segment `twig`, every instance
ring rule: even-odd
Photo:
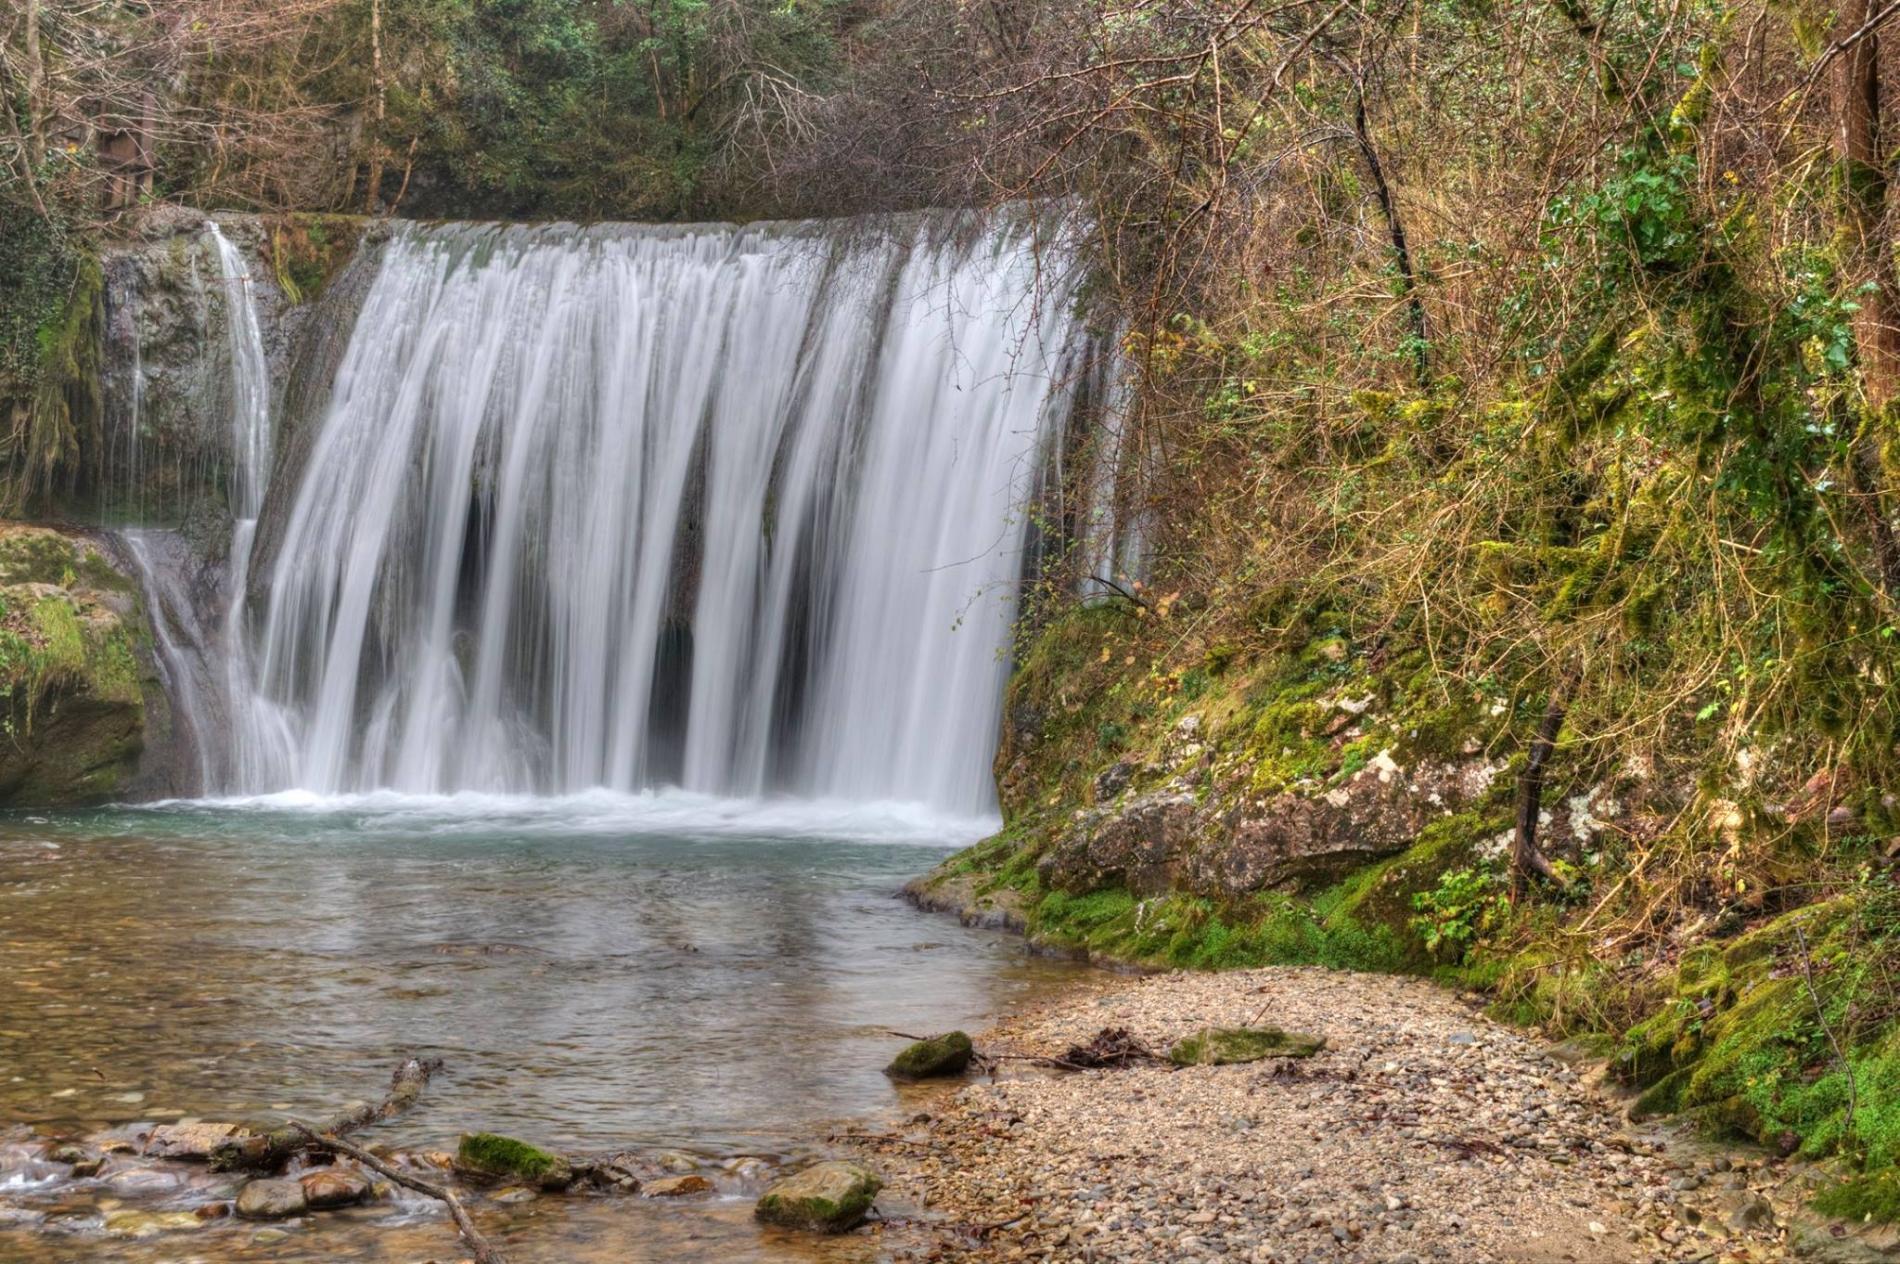
[[[433,1074],[443,1066],[441,1059],[406,1058],[391,1076],[390,1089],[381,1104],[373,1108],[365,1102],[331,1119],[323,1129],[324,1134],[340,1136],[392,1118],[412,1107]],[[209,1158],[214,1171],[276,1171],[305,1145],[294,1127],[287,1126],[268,1133],[237,1138],[218,1144]]]
[[[291,1120],[289,1126],[301,1134],[309,1145],[341,1153],[396,1183],[445,1203],[461,1235],[473,1252],[476,1264],[506,1264],[505,1258],[477,1229],[465,1208],[454,1191],[445,1186],[439,1186],[399,1169],[365,1150],[335,1136],[319,1134],[300,1121]]]

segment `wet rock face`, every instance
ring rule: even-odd
[[[149,525],[184,526],[206,555],[222,555],[228,523],[224,484],[232,456],[229,313],[219,256],[201,211],[162,206],[141,217],[132,231],[103,253],[105,334],[103,350],[104,434],[91,462],[97,474],[97,508]],[[387,232],[380,228],[363,232],[357,255],[344,270],[350,284],[327,287],[317,301],[294,302],[278,282],[269,223],[258,216],[217,215],[219,230],[241,251],[250,276],[249,290],[269,370],[280,452],[327,403],[329,386]]]

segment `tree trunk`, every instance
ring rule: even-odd
[[[1355,91],[1354,132],[1374,185],[1375,194],[1387,225],[1401,287],[1401,294],[1407,305],[1413,341],[1412,353],[1416,380],[1421,389],[1429,385],[1430,365],[1427,319],[1405,232],[1377,150],[1371,139],[1366,111],[1364,87],[1361,81]]]
[[[1524,895],[1533,876],[1555,881],[1556,871],[1536,842],[1545,772],[1567,711],[1567,687],[1561,683],[1552,690],[1545,714],[1530,748],[1525,768],[1519,778],[1512,856],[1512,901],[1517,901]]]
[[[1867,408],[1847,463],[1850,484],[1864,508],[1880,583],[1890,598],[1900,595],[1900,552],[1888,514],[1881,457],[1883,440],[1900,383],[1900,311],[1888,222],[1889,180],[1882,148],[1882,95],[1879,33],[1864,29],[1870,18],[1870,0],[1847,0],[1838,18],[1837,41],[1860,35],[1841,57],[1836,104],[1837,134],[1843,205],[1846,276],[1860,306],[1853,323]]]
[[[372,75],[374,94],[372,110],[371,139],[365,198],[365,213],[373,215],[378,210],[384,163],[384,131],[386,116],[386,83],[383,65],[381,33],[381,0],[371,0],[371,17],[370,30]]]
[[[1841,159],[1849,279],[1861,292],[1854,326],[1869,410],[1883,415],[1900,390],[1900,315],[1887,222],[1889,181],[1882,149],[1882,91],[1880,77],[1880,41],[1877,31],[1869,31],[1849,47],[1841,59],[1837,112],[1837,142]],[[1838,38],[1844,39],[1860,30],[1869,20],[1869,0],[1846,0],[1838,21]]]

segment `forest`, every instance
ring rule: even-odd
[[[105,371],[109,260],[169,206],[255,226],[254,258],[290,308],[318,309],[346,290],[357,244],[409,220],[534,224],[742,224],[966,211],[988,226],[1033,220],[1040,328],[1085,327],[1117,376],[1065,422],[1065,456],[1007,515],[1040,552],[1008,582],[1005,685],[995,715],[994,828],[910,885],[914,901],[1018,932],[1043,951],[1121,967],[1202,972],[1307,967],[1430,978],[1597,1065],[1633,1121],[1675,1119],[1766,1164],[1812,1164],[1813,1259],[1889,1259],[1900,1210],[1900,190],[1900,5],[1864,0],[1200,0],[5,0],[0,36],[0,500],[9,519],[88,530],[120,470]],[[47,729],[63,630],[8,603],[0,652],[18,730]],[[1652,1236],[1628,1258],[1776,1259],[1804,1233],[1790,1218],[1778,1246]],[[709,635],[698,630],[681,699],[655,685],[652,724],[704,697]],[[796,485],[784,457],[758,480],[767,542]],[[816,726],[823,683],[757,695]],[[820,656],[795,600],[776,662]],[[1069,287],[1042,260],[1054,240],[1081,259],[1085,278]],[[309,537],[231,502],[279,551]],[[268,553],[258,552],[246,599],[264,629]],[[668,677],[677,619],[641,650]],[[363,656],[396,662],[398,635],[378,623]],[[441,569],[449,593],[476,563]]]

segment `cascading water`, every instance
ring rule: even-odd
[[[1045,448],[1065,415],[1085,342],[1068,277],[1025,226],[976,231],[960,217],[915,217],[870,230],[800,225],[736,228],[413,226],[398,231],[364,304],[298,485],[271,494],[294,496],[251,630],[236,602],[228,635],[254,645],[254,669],[232,706],[245,755],[224,790],[564,792],[675,783],[694,791],[912,801],[967,815],[984,812],[1028,502]],[[240,436],[240,467],[259,472],[269,444],[268,411],[261,426]],[[248,474],[232,495],[242,524],[258,511]],[[251,527],[241,524],[233,554],[242,593]]]

